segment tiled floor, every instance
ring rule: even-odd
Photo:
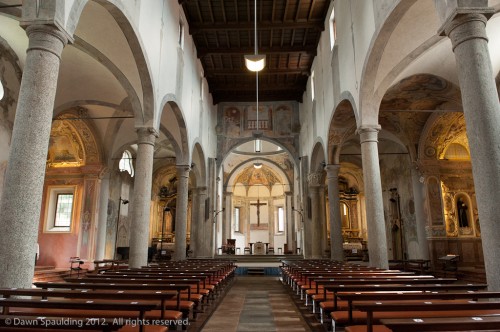
[[[316,329],[312,329],[303,317],[301,313],[287,289],[282,284],[276,276],[237,276],[231,288],[215,311],[200,331],[207,332],[251,332],[284,331],[296,332],[301,331],[316,331]]]

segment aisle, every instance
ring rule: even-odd
[[[210,318],[202,330],[204,332],[223,332],[289,331],[293,332],[297,331],[310,331],[309,327],[301,315],[294,303],[281,283],[276,276],[237,276],[235,281],[231,288],[219,306]]]

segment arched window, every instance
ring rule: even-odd
[[[467,148],[462,145],[458,143],[451,143],[447,148],[445,153],[444,155],[444,159],[451,160],[470,160],[470,156],[468,151]]]
[[[120,172],[126,171],[131,175],[129,176],[134,177],[134,170],[132,162],[132,157],[131,153],[127,150],[125,150],[122,155],[122,157],[119,163],[119,168]]]
[[[336,23],[334,14],[334,10],[332,10],[332,11],[329,22],[330,31],[330,35],[331,49],[334,47],[336,38]]]
[[[1,79],[0,82],[0,101],[3,99],[4,95],[4,90],[3,85]]]

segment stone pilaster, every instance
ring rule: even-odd
[[[178,165],[177,168],[178,182],[177,193],[176,218],[175,223],[176,227],[175,238],[175,252],[173,258],[175,260],[186,260],[186,251],[187,243],[186,245],[187,227],[188,193],[190,165]]]
[[[191,223],[190,242],[190,248],[193,252],[193,257],[199,257],[199,244],[200,240],[199,235],[201,231],[200,228],[201,227],[199,206],[201,202],[200,199],[199,192],[198,188],[192,188],[192,200],[193,206]]]
[[[363,126],[357,129],[360,137],[362,160],[366,205],[366,214],[368,237],[368,247],[371,266],[388,269],[388,261],[387,244],[385,223],[383,207],[383,202],[378,151],[378,132],[381,126]]]
[[[327,165],[325,169],[327,173],[327,181],[328,189],[330,225],[330,239],[331,259],[337,261],[343,261],[344,257],[343,247],[342,226],[340,210],[339,187],[338,182],[338,178],[340,167],[340,165]]]
[[[322,244],[321,240],[322,234],[321,235],[322,229],[320,211],[320,191],[323,186],[321,182],[322,176],[322,172],[316,172],[308,174],[308,182],[309,190],[311,201],[311,218],[309,231],[310,235],[306,235],[306,239],[310,242],[310,246],[311,250],[310,254],[310,258],[317,259],[322,258]]]
[[[426,233],[425,204],[424,201],[424,187],[420,180],[420,175],[418,171],[414,168],[412,168],[411,172],[415,211],[416,225],[417,234],[418,246],[419,251],[417,259],[429,259],[429,248]]]
[[[130,232],[130,244],[129,267],[136,268],[147,265],[149,235],[151,192],[153,165],[154,149],[155,141],[158,136],[157,132],[154,128],[148,127],[137,128],[138,142],[133,196],[131,201],[132,209],[132,214]]]
[[[68,41],[65,34],[53,26],[45,25],[32,25],[27,27],[26,32],[29,38],[29,42],[12,135],[11,148],[5,177],[4,190],[0,204],[0,267],[0,287],[31,287],[33,276],[44,179],[47,155],[60,62],[61,53]]]
[[[293,202],[292,204],[293,197],[293,193],[288,191],[289,192],[285,192],[286,202],[285,200],[286,207],[285,212],[286,210],[286,237],[287,249],[292,251],[292,253],[296,253],[295,240],[295,229],[294,214],[292,210]],[[285,250],[282,252],[285,253]]]
[[[227,239],[232,238],[231,235],[231,225],[232,221],[233,205],[232,200],[233,202],[233,193],[231,192],[226,192],[225,195],[225,207],[223,224],[222,233],[222,244],[226,244]]]
[[[212,251],[211,252],[212,229],[212,222],[210,217],[206,220],[205,212],[208,207],[206,207],[207,201],[207,187],[198,187],[200,204],[199,205],[199,219],[200,227],[198,235],[199,243],[199,256],[204,257],[211,257]]]
[[[458,70],[467,135],[469,142],[472,166],[482,241],[488,287],[492,291],[500,291],[500,224],[498,220],[498,197],[500,197],[500,136],[497,131],[500,126],[500,108],[488,46],[488,41],[485,30],[487,19],[485,15],[492,15],[492,8],[466,8],[458,7],[448,18],[444,24],[442,30],[451,40]]]
[[[105,257],[106,235],[107,222],[108,214],[108,210],[109,190],[110,176],[109,172],[105,172],[100,179],[100,196],[99,200],[98,221],[97,226],[96,247],[95,260],[103,260]]]

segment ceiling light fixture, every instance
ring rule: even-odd
[[[255,169],[259,169],[262,168],[263,164],[259,162],[254,163],[253,165]]]
[[[250,55],[244,55],[245,60],[245,64],[248,70],[255,72],[259,72],[265,67],[266,61],[266,55],[259,55],[258,52],[257,26],[257,0],[254,0],[254,54]]]
[[[258,52],[257,26],[257,0],[254,0],[254,41],[255,55],[245,55],[245,62],[248,69],[255,72],[256,76],[256,108],[255,106],[256,114],[256,124],[255,126],[256,130],[252,135],[257,138],[255,141],[255,153],[261,153],[261,141],[259,138],[262,134],[259,130],[259,71],[263,69],[265,65],[265,55],[259,55]]]

